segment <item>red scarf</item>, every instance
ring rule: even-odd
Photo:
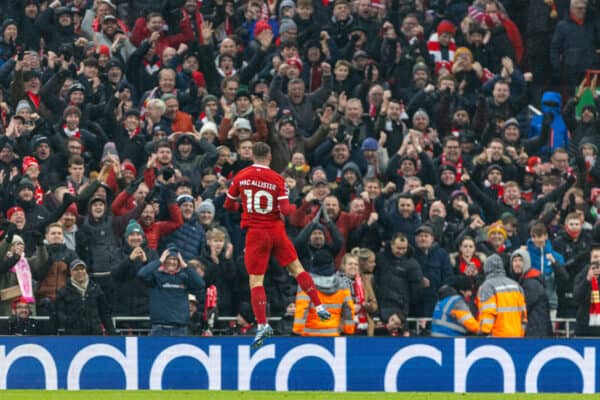
[[[74,131],[68,130],[67,125],[65,124],[63,124],[62,128],[66,136],[70,138],[70,137],[74,137],[80,139],[81,137],[81,135],[79,129],[78,129]]]
[[[576,241],[579,236],[581,232],[581,230],[576,231],[570,230],[566,224],[564,226],[564,230],[573,241]]]
[[[467,266],[468,264],[466,260],[464,259],[462,255],[460,255],[459,258],[459,271],[464,274]],[[473,256],[470,261],[470,263],[474,264],[476,267],[479,273],[481,273],[482,267],[482,262],[475,256]]]
[[[591,294],[590,298],[589,319],[589,326],[600,326],[600,291],[599,289],[598,278],[591,278]]]
[[[585,22],[585,20],[583,19],[577,19],[571,12],[570,15],[571,20],[579,26],[583,26]]]
[[[497,250],[496,248],[496,252],[497,254],[501,254],[505,252],[506,248],[505,244],[502,244]]]
[[[502,182],[501,184],[493,184],[489,185],[490,189],[491,189],[497,193],[497,198],[499,199],[503,197],[503,192],[504,190]]]
[[[205,306],[203,314],[203,316],[205,320],[208,318],[208,314],[209,310],[215,308],[217,304],[217,298],[218,298],[216,286],[212,285],[206,288],[206,295]]]
[[[30,91],[27,91],[26,93],[29,98],[33,104],[34,104],[36,109],[39,109],[40,105],[40,96]]]
[[[525,202],[532,202],[534,194],[532,189],[527,189],[529,190],[524,190],[521,192],[521,196]]]
[[[447,160],[445,154],[441,154],[441,161],[440,165],[447,163],[455,167],[456,171],[456,177],[455,182],[457,183],[461,183],[461,179],[463,166],[463,160],[462,155],[456,163],[451,161]]]
[[[132,131],[127,130],[127,132],[129,136],[130,139],[132,139],[138,135],[142,129],[139,127]]]
[[[359,304],[360,308],[359,312],[357,313],[358,325],[358,330],[366,330],[368,326],[368,320],[366,311],[363,306],[365,299],[364,289],[361,276],[357,274],[355,279],[352,284],[353,288],[355,304]]]
[[[34,196],[35,200],[38,205],[42,205],[44,201],[44,192],[39,183],[36,183],[35,188]]]

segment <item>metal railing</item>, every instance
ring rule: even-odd
[[[147,316],[116,316],[112,318],[116,332],[120,335],[126,335],[143,336],[148,334],[150,330],[150,318]],[[574,329],[575,319],[565,318],[555,318],[551,320],[555,338],[571,338],[574,333]],[[408,318],[407,323],[410,329],[420,336],[424,330],[426,326],[430,325],[431,318]],[[228,326],[232,321],[236,321],[237,317],[230,317],[222,316],[217,318],[215,328],[211,331],[216,335],[224,335],[228,330]],[[31,316],[30,318],[37,321],[50,322],[50,316]],[[283,317],[269,317],[268,321],[272,323],[277,323],[282,321]],[[6,316],[0,316],[0,323],[8,321],[10,317]],[[127,326],[123,325],[130,324]]]

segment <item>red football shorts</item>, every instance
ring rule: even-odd
[[[246,235],[245,256],[244,255],[247,272],[252,275],[264,275],[268,268],[269,259],[272,255],[283,268],[298,258],[296,250],[283,228],[266,229],[254,228],[249,228]]]

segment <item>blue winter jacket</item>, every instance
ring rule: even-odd
[[[559,264],[564,264],[564,259],[562,255],[554,250],[553,249],[550,240],[546,240],[546,243],[543,249],[540,249],[535,246],[531,238],[527,240],[527,247],[528,251],[531,261],[531,267],[540,271],[544,275],[551,275],[553,272],[553,268],[547,258],[548,253],[549,255],[550,253]]]
[[[194,258],[198,258],[206,242],[206,237],[204,229],[194,215],[190,220],[184,221],[184,224],[178,229],[168,236],[164,241],[167,247],[173,245],[178,248],[183,258],[186,262]]]
[[[560,94],[556,92],[545,92],[542,97],[541,104],[541,110],[545,113],[552,113],[554,117],[551,126],[549,144],[542,147],[539,154],[546,159],[558,148],[568,149],[570,136],[567,126],[561,114],[562,102],[562,98]],[[531,121],[529,138],[535,137],[541,134],[542,128],[543,115],[535,115]],[[548,105],[547,102],[553,102],[558,104],[554,106]]]
[[[191,293],[195,295],[203,309],[203,304],[205,296],[205,285],[203,280],[193,268],[185,268],[181,269],[176,273],[171,275],[160,270],[160,260],[156,260],[149,263],[138,271],[138,277],[150,287],[150,316],[152,324],[174,325],[179,326],[186,326],[189,322],[189,309],[188,294]]]

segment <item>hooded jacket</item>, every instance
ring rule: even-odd
[[[493,337],[524,337],[527,321],[527,310],[523,291],[517,282],[507,277],[501,257],[495,254],[486,259],[484,266],[485,281],[478,290],[477,301],[479,313],[478,317],[482,334],[487,334]]]
[[[557,148],[569,149],[570,133],[564,120],[561,113],[562,105],[562,98],[560,94],[556,92],[545,92],[542,97],[541,102],[541,111],[544,113],[551,113],[554,118],[551,124],[551,128],[549,141],[549,145],[543,146],[539,153],[544,157],[548,158]],[[543,115],[535,115],[531,121],[529,137],[540,136],[542,129]],[[548,102],[553,102],[557,105],[549,105]]]
[[[514,257],[521,257],[523,261],[523,270],[521,274],[516,274],[511,270],[512,276],[522,287],[524,294],[526,303],[528,320],[526,334],[527,337],[548,337],[552,335],[552,329],[550,317],[550,305],[545,291],[543,278],[540,272],[531,268],[531,263],[528,252],[523,249],[519,249],[512,253],[510,261],[511,268]]]

